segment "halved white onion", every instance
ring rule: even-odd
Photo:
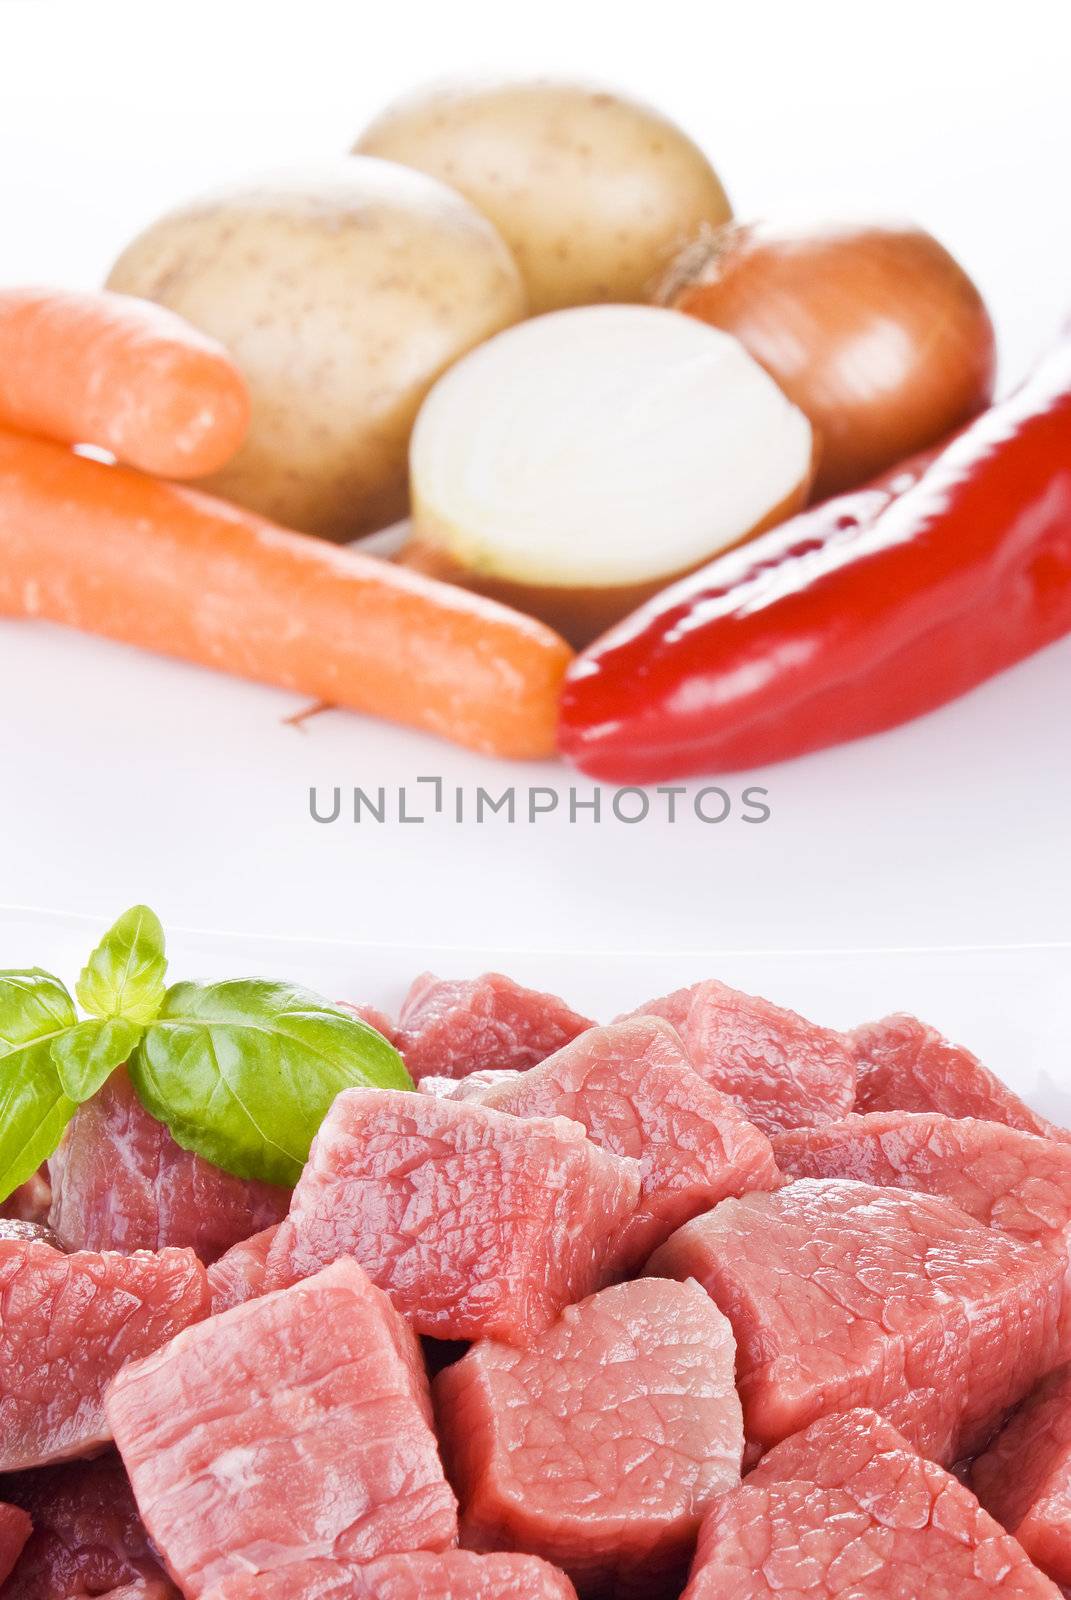
[[[414,544],[430,566],[438,555],[459,580],[477,587],[518,586],[550,594],[542,613],[560,624],[553,601],[569,591],[619,592],[624,614],[637,592],[667,581],[796,509],[805,497],[813,466],[810,424],[736,339],[673,310],[632,305],[582,307],[543,315],[497,335],[460,360],[436,383],[420,411],[409,450]],[[613,611],[613,594],[597,608],[603,627]]]

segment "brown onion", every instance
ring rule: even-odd
[[[996,345],[991,320],[977,288],[952,256],[930,234],[913,227],[838,225],[802,230],[764,224],[722,226],[685,249],[660,286],[655,298],[735,335],[811,421],[818,437],[819,457],[815,499],[856,486],[905,457],[936,442],[986,406],[992,397]]]

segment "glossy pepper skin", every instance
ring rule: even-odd
[[[640,609],[578,657],[567,677],[561,708],[559,748],[580,769],[600,779],[635,784],[772,763],[892,727],[954,698],[1071,630],[1071,330],[1018,391],[971,423],[898,493],[894,479],[832,500],[721,556]]]

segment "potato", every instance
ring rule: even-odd
[[[652,108],[627,97],[571,82],[533,81],[429,88],[388,108],[363,132],[354,149],[418,168],[461,191],[495,224],[519,261],[534,313],[600,301],[641,301],[677,249],[705,224],[716,226],[732,215],[722,184],[700,150],[679,128]]]
[[[246,376],[252,399],[252,422],[247,442],[230,464],[204,483],[225,496],[292,527],[344,541],[391,522],[405,510],[408,438],[422,398],[440,372],[479,342],[523,317],[528,306],[514,259],[494,228],[468,201],[426,175],[371,158],[345,157],[317,169],[270,177],[201,198],[160,218],[125,250],[108,276],[109,287],[166,304],[228,347]]]

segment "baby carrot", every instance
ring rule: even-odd
[[[109,291],[67,292],[37,288],[0,289],[0,423],[64,442],[101,447],[122,461],[163,477],[194,478],[219,469],[236,453],[248,429],[250,405],[244,379],[222,345],[195,329],[175,313],[147,301]]]
[[[480,751],[519,759],[552,754],[559,686],[572,651],[551,629],[506,607],[376,558],[287,530],[202,492],[84,458],[54,443],[0,431],[0,612],[58,622],[424,729]]]

